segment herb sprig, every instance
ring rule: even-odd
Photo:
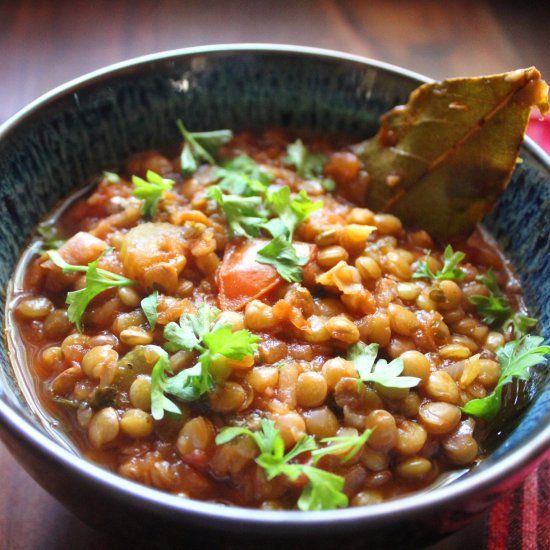
[[[184,125],[182,120],[177,120],[176,123],[184,140],[184,144],[181,155],[181,169],[184,174],[189,174],[195,172],[198,168],[201,161],[213,165],[215,164],[215,156],[220,146],[226,144],[233,138],[233,134],[231,130],[226,129],[204,132],[190,132]]]
[[[397,358],[388,363],[385,359],[376,359],[380,345],[374,343],[367,345],[361,342],[359,342],[348,349],[347,359],[353,363],[359,375],[360,379],[364,382],[371,382],[389,388],[409,388],[417,386],[420,382],[420,378],[408,376],[401,376],[404,369],[403,359]]]
[[[342,452],[346,451],[344,455],[341,459],[341,463],[346,463],[359,453],[370,437],[373,431],[372,429],[367,429],[361,435],[353,436],[339,436],[329,437],[321,439],[321,443],[328,443],[326,447],[317,449],[312,452],[312,454],[316,463],[322,456],[334,454],[338,452]]]
[[[222,429],[216,438],[216,444],[222,445],[241,435],[252,438],[260,450],[260,454],[256,460],[265,472],[269,480],[283,474],[293,481],[297,480],[303,474],[309,480],[298,501],[298,508],[303,511],[325,510],[346,507],[348,503],[348,498],[343,491],[344,485],[344,478],[332,473],[310,465],[290,462],[294,459],[305,452],[313,451],[317,448],[314,438],[310,436],[303,436],[288,453],[284,454],[284,442],[273,421],[262,419],[260,423],[260,430],[256,432],[240,427],[231,427]]]
[[[538,336],[528,335],[510,342],[496,351],[501,367],[501,375],[492,393],[485,397],[471,400],[462,407],[462,412],[488,420],[493,420],[501,409],[503,388],[514,379],[527,381],[529,377],[529,368],[542,363],[546,354],[550,353],[550,346],[542,344],[544,339]]]
[[[287,154],[283,162],[290,166],[294,166],[298,175],[305,179],[318,181],[327,191],[334,191],[336,187],[335,182],[331,179],[323,176],[323,170],[327,160],[327,156],[321,152],[311,153],[300,138],[287,146]]]
[[[91,300],[101,293],[112,288],[135,285],[134,281],[125,277],[97,267],[100,260],[103,254],[98,257],[95,261],[91,262],[86,266],[80,266],[68,264],[57,251],[48,251],[48,255],[52,262],[63,270],[63,272],[82,272],[86,274],[86,286],[80,290],[72,291],[67,294],[66,302],[69,306],[67,313],[69,321],[75,324],[79,332],[82,332],[82,318],[87,307]]]
[[[147,181],[135,175],[131,177],[135,188],[132,196],[144,200],[141,209],[141,214],[151,218],[155,216],[157,211],[157,206],[164,192],[170,190],[173,186],[175,182],[170,179],[166,179],[149,169],[146,174]]]
[[[436,280],[461,280],[465,278],[465,273],[462,269],[458,267],[458,264],[464,260],[465,256],[464,252],[458,251],[454,252],[451,245],[447,245],[443,253],[444,264],[441,270],[434,274],[431,270],[426,261],[420,263],[417,270],[413,275],[413,279],[426,278]]]
[[[483,322],[490,326],[497,327],[501,327],[505,330],[511,326],[513,328],[515,337],[520,338],[526,334],[532,328],[537,324],[537,320],[519,313],[514,313],[511,306],[510,302],[502,292],[497,282],[493,271],[490,267],[485,276],[478,276],[477,280],[485,285],[490,292],[489,296],[475,295],[469,297],[469,302],[476,306],[477,313],[481,315]]]
[[[217,185],[211,186],[208,191],[208,196],[215,200],[226,216],[231,238],[238,237],[252,238],[261,236],[263,230],[269,233],[273,239],[257,253],[256,261],[274,266],[282,278],[290,282],[300,282],[303,278],[303,271],[301,267],[307,263],[308,257],[298,257],[292,242],[294,233],[298,226],[323,205],[322,201],[312,201],[303,190],[293,198],[289,186],[277,187],[270,185],[272,177],[249,157],[242,155],[227,163],[216,173],[220,179]]]
[[[150,326],[151,330],[155,329],[158,318],[158,306],[159,294],[156,289],[152,294],[142,299],[140,304]]]
[[[215,388],[215,384],[211,369],[213,363],[220,362],[225,363],[229,360],[240,360],[247,356],[251,356],[257,351],[259,337],[252,334],[247,330],[240,330],[233,332],[229,325],[214,323],[220,314],[219,310],[206,304],[202,304],[195,315],[186,313],[181,316],[179,323],[172,322],[167,324],[164,330],[165,346],[166,351],[172,353],[180,350],[195,351],[200,354],[196,363],[193,367],[185,369],[174,376],[165,378],[158,377],[158,383],[152,380],[151,395],[168,394],[172,395],[183,401],[195,401]],[[151,411],[154,419],[159,420],[163,418],[165,408],[157,408]],[[167,398],[162,399],[158,396],[156,403],[166,403]]]

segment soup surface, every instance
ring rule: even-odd
[[[431,485],[442,473],[474,465],[483,455],[483,444],[476,428],[495,412],[485,411],[486,397],[501,392],[502,350],[534,322],[519,313],[520,289],[496,249],[478,231],[466,241],[442,248],[423,230],[406,230],[397,217],[356,206],[349,201],[368,185],[368,175],[352,149],[319,139],[293,140],[283,132],[190,134],[183,128],[186,141],[172,152],[149,152],[131,158],[119,175],[106,172],[87,197],[67,205],[53,224],[41,227],[42,252],[26,265],[24,292],[15,297],[12,305],[19,335],[45,404],[60,418],[86,456],[130,479],[182,496],[248,507],[313,510],[374,504]]]

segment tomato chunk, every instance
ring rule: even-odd
[[[284,282],[273,266],[256,261],[256,253],[268,244],[270,240],[262,239],[251,239],[232,242],[227,246],[218,275],[219,289],[218,302],[222,310],[240,310],[249,302],[265,295]],[[313,255],[315,246],[307,243],[293,242],[299,256],[306,256],[311,259]]]

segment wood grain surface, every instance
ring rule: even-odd
[[[329,0],[156,0],[126,0],[20,1],[0,0],[0,123],[46,91],[97,68],[133,57],[164,50],[215,43],[254,42],[287,43],[336,49],[370,57],[403,66],[435,78],[493,73],[534,64],[549,78],[550,61],[544,3],[520,2],[465,1]],[[0,550],[60,550],[76,548],[80,550],[130,548],[122,539],[116,539],[92,530],[65,510],[36,484],[16,463],[0,442]],[[483,547],[482,520],[433,548],[438,550],[463,548],[467,544],[470,550]]]

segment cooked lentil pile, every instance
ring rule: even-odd
[[[70,430],[85,455],[127,478],[181,496],[249,507],[312,510],[374,504],[427,486],[445,471],[474,465],[482,456],[482,443],[476,439],[476,423],[492,417],[501,405],[503,352],[528,355],[539,339],[523,335],[535,321],[518,313],[520,291],[495,248],[478,233],[464,242],[441,248],[424,230],[406,230],[395,216],[358,207],[338,196],[368,185],[368,175],[350,147],[336,147],[321,139],[294,140],[281,131],[189,133],[179,122],[185,142],[174,155],[150,152],[132,157],[119,175],[106,172],[89,196],[67,206],[54,224],[41,227],[43,250],[26,267],[25,292],[15,298],[13,308],[30,366],[40,384],[44,401]]]

